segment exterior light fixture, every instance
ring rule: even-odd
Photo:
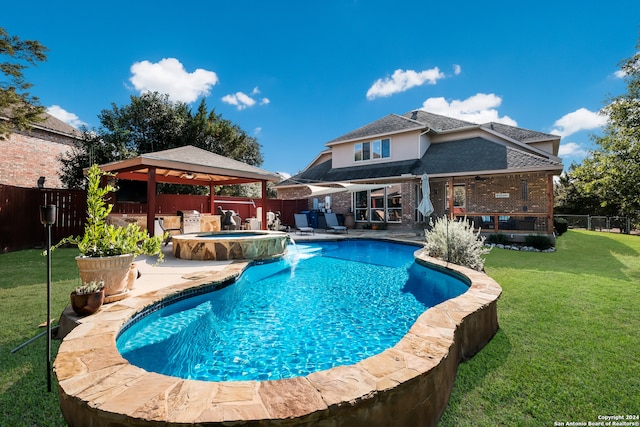
[[[40,221],[47,229],[47,313],[46,321],[47,343],[47,359],[47,388],[48,392],[51,392],[51,226],[55,223],[57,214],[57,205],[48,205],[40,206]]]

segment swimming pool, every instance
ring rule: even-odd
[[[392,347],[406,334],[419,316],[429,308],[466,292],[470,285],[451,275],[417,264],[414,260],[415,246],[370,240],[347,240],[339,242],[329,242],[289,246],[288,256],[279,261],[252,266],[234,283],[214,291],[151,307],[124,327],[117,341],[118,350],[129,362],[146,370],[180,378],[210,381],[271,380],[297,377],[343,365],[351,365]]]

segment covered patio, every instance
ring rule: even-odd
[[[282,179],[279,175],[242,162],[213,153],[193,146],[184,146],[177,148],[156,152],[142,154],[134,158],[99,165],[103,171],[111,173],[118,179],[146,182],[146,198],[147,204],[146,221],[148,225],[154,224],[156,212],[156,183],[164,183],[203,186],[209,187],[210,197],[210,212],[214,214],[215,186],[234,185],[261,182],[261,194],[260,205],[264,206],[267,195],[267,181],[276,182]],[[267,220],[266,215],[266,209],[262,209],[261,222],[262,229],[266,229]],[[148,232],[152,237],[155,233],[154,226],[148,226]]]

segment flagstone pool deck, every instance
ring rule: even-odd
[[[445,263],[416,251],[417,260],[433,268],[449,270],[466,276],[472,283],[469,290],[462,295],[431,308],[421,315],[407,334],[392,348],[353,365],[337,367],[302,377],[273,381],[206,382],[182,379],[149,372],[128,363],[117,351],[115,341],[120,329],[136,312],[172,294],[216,281],[226,280],[241,273],[250,263],[243,261],[197,261],[174,259],[169,246],[164,248],[166,261],[159,264],[147,257],[139,257],[136,262],[141,274],[128,298],[105,305],[94,315],[78,319],[67,309],[60,320],[65,336],[54,363],[63,415],[70,426],[182,426],[187,425],[220,426],[240,425],[253,426],[425,426],[436,425],[447,404],[459,363],[481,350],[498,330],[497,301],[502,291],[499,285],[484,273]],[[412,243],[425,241],[421,232],[350,230],[348,234],[318,232],[313,235],[290,233],[295,242],[349,238],[376,238]]]

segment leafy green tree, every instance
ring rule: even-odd
[[[139,96],[131,96],[129,105],[119,107],[112,103],[111,109],[102,110],[98,117],[101,123],[98,133],[105,144],[113,148],[114,161],[136,156],[140,154],[168,149],[180,146],[186,145],[185,132],[191,116],[188,107],[185,103],[170,101],[168,95],[155,92],[148,92]]]
[[[211,152],[240,161],[255,166],[261,166],[263,162],[263,158],[260,150],[260,146],[256,139],[250,136],[238,126],[216,114],[215,109],[208,113],[205,101],[203,99],[192,119],[189,127],[188,136],[193,145]]]
[[[202,100],[192,120],[189,133],[193,145],[211,152],[255,166],[261,166],[263,162],[260,146],[256,139],[248,135],[238,126],[216,114],[215,109],[208,113],[205,101]],[[252,185],[232,185],[216,188],[216,194],[223,195],[249,197],[260,197],[260,186]]]
[[[570,176],[576,181],[586,196],[598,198],[602,207],[616,210],[619,215],[632,217],[637,220],[640,216],[640,51],[620,63],[627,87],[627,93],[612,98],[601,112],[609,118],[601,136],[594,136],[594,141],[597,146],[581,164],[575,167]],[[640,41],[636,47],[640,49]]]
[[[0,27],[0,79],[0,116],[6,116],[9,120],[0,120],[0,139],[6,138],[13,127],[22,130],[30,129],[31,124],[42,120],[41,116],[44,111],[44,107],[38,105],[39,101],[37,97],[31,95],[28,91],[33,85],[26,81],[23,72],[29,66],[46,60],[47,48],[34,40],[22,40],[16,36],[10,36],[4,28]]]
[[[60,179],[70,188],[82,188],[84,182],[82,169],[94,163],[100,164],[134,157],[140,154],[188,145],[193,145],[211,152],[259,167],[263,161],[259,143],[236,125],[216,114],[214,110],[208,111],[205,101],[202,100],[194,115],[185,103],[172,103],[167,96],[155,92],[131,97],[131,104],[121,107],[112,104],[111,109],[102,111],[99,115],[101,125],[99,129],[91,131],[82,128],[83,138],[77,142],[71,152],[60,159],[63,165]],[[161,184],[157,187],[160,193],[202,194],[208,191],[208,187],[198,187],[185,185]],[[255,197],[253,188],[245,185],[219,187],[216,194]]]
[[[561,174],[558,180],[554,185],[554,213],[561,214],[567,214],[582,215],[586,214],[595,215],[616,215],[619,207],[610,205],[603,207],[597,196],[584,190],[584,182],[573,177],[573,172],[577,165],[572,164],[567,173]]]

